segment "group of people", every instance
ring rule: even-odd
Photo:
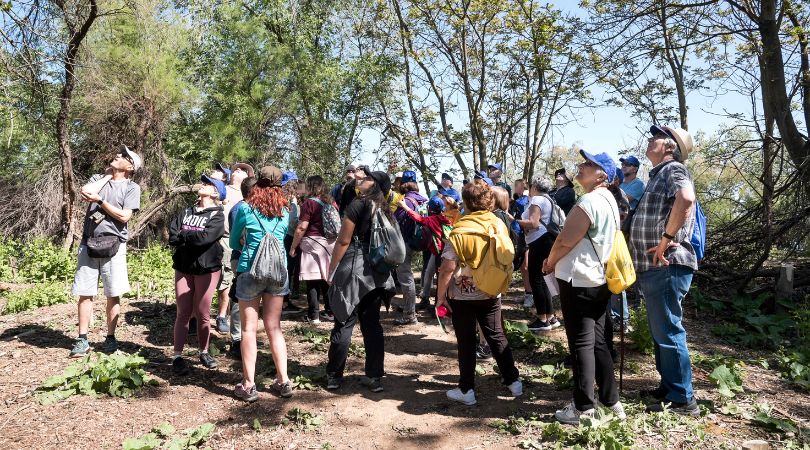
[[[603,264],[611,254],[617,230],[624,231],[638,277],[636,288],[646,302],[660,385],[645,393],[654,399],[647,410],[698,414],[691,383],[691,369],[681,305],[698,262],[690,242],[694,221],[694,187],[684,163],[693,147],[691,135],[681,129],[652,125],[646,155],[652,167],[646,186],[637,176],[641,163],[636,157],[622,158],[620,168],[608,154],[583,152],[574,181],[561,169],[555,172],[553,182],[542,177],[507,185],[501,164],[492,164],[456,191],[452,175],[443,172],[437,189],[425,196],[420,193],[415,171],[377,171],[365,166],[346,166],[344,182],[330,188],[318,174],[301,181],[294,172],[267,165],[256,171],[247,163],[215,164],[194,188],[198,200],[175,217],[169,227],[169,243],[174,249],[177,313],[174,328],[173,370],[180,376],[189,373],[189,362],[181,355],[191,328],[196,330],[200,362],[210,370],[218,364],[208,351],[211,330],[210,311],[214,295],[220,294],[216,330],[231,334],[231,352],[242,361],[243,376],[233,395],[248,402],[258,400],[255,379],[257,325],[261,314],[277,372],[271,389],[284,398],[294,394],[287,372],[287,349],[280,322],[283,314],[300,310],[292,301],[303,281],[307,300],[305,321],[333,320],[326,370],[327,390],[340,389],[354,326],[359,322],[366,353],[363,383],[373,392],[383,391],[385,344],[379,311],[401,293],[394,324],[408,326],[417,323],[417,310],[437,308],[451,317],[457,341],[459,376],[458,386],[446,393],[449,399],[468,405],[475,404],[475,359],[494,357],[504,385],[514,397],[522,395],[523,386],[503,328],[502,301],[515,269],[523,273],[523,305],[537,310],[529,329],[541,333],[564,325],[574,377],[573,400],[554,415],[561,423],[576,424],[601,404],[623,419],[625,415],[616,387],[612,349],[612,322],[626,323],[626,296],[610,294]],[[107,298],[107,335],[101,350],[112,353],[118,348],[115,333],[121,295],[129,290],[126,265],[127,223],[139,207],[140,190],[131,175],[143,165],[140,156],[121,145],[104,175],[95,175],[80,191],[88,206],[73,293],[79,296],[79,336],[70,355],[83,356],[90,350],[87,333],[99,276]],[[401,242],[387,242],[387,246],[405,248],[399,265],[377,264],[381,233],[393,225]],[[413,260],[421,251],[423,263],[418,305]],[[559,295],[561,317],[556,316],[555,295]],[[578,183],[582,193],[578,198],[573,181]]]

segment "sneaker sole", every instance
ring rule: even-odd
[[[468,402],[463,400],[457,399],[452,398],[448,396],[447,398],[450,400],[455,402],[461,404],[468,406],[472,406],[477,404],[477,399],[476,401]]]
[[[566,425],[579,425],[580,423],[579,417],[575,420],[570,420],[566,418],[561,418],[555,411],[555,419],[559,422]]]
[[[554,327],[549,326],[549,327],[530,328],[528,328],[528,331],[536,332],[541,331],[551,331]]]
[[[80,358],[86,356],[90,353],[90,350],[87,351],[83,353],[70,353],[69,358]]]

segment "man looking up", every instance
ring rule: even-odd
[[[441,173],[441,180],[440,184],[441,188],[439,192],[443,195],[453,198],[457,204],[461,202],[461,198],[459,192],[453,188],[454,181],[451,175],[447,173]]]
[[[488,176],[492,181],[494,186],[497,186],[505,189],[508,193],[508,196],[511,200],[512,196],[512,190],[510,186],[506,182],[502,180],[503,175],[502,166],[500,163],[493,163],[488,166]]]
[[[691,363],[686,341],[686,332],[682,322],[683,314],[682,302],[689,290],[693,274],[698,267],[696,255],[691,243],[694,224],[695,194],[691,176],[683,163],[693,147],[692,137],[683,129],[652,125],[646,154],[652,165],[646,193],[640,201],[630,224],[629,246],[637,276],[638,286],[644,294],[651,334],[654,342],[656,368],[662,378],[658,387],[646,393],[656,400],[646,408],[648,412],[670,411],[674,413],[695,416],[701,414],[693,394]]]
[[[638,171],[640,167],[640,161],[634,156],[630,156],[626,158],[620,158],[621,166],[621,170],[624,176],[624,179],[619,186],[622,191],[627,195],[631,211],[637,207],[639,200],[643,194],[645,187],[645,185],[643,181],[637,178]]]
[[[129,291],[126,255],[126,244],[128,237],[127,223],[140,206],[140,186],[131,179],[133,173],[142,167],[142,157],[121,144],[104,174],[94,174],[81,190],[81,198],[89,204],[85,217],[82,238],[78,253],[78,262],[72,290],[73,295],[78,296],[79,336],[70,353],[71,358],[85,356],[90,350],[88,339],[89,324],[92,316],[93,300],[98,290],[98,280],[100,275],[107,300],[106,306],[107,334],[102,349],[105,353],[114,353],[119,346],[114,336],[120,310],[120,296]]]
[[[216,330],[220,333],[224,334],[229,332],[229,327],[227,317],[228,309],[230,302],[229,292],[233,279],[233,272],[230,265],[231,255],[231,250],[228,242],[229,238],[229,225],[227,219],[225,222],[225,233],[219,242],[223,249],[223,262],[222,275],[217,287],[218,297],[218,314],[216,320]],[[254,171],[250,165],[242,163],[235,163],[230,170],[230,183],[226,185],[226,198],[222,205],[224,210],[224,216],[228,218],[231,208],[242,200],[241,185],[242,181],[246,178],[253,175]],[[219,172],[223,172],[221,166]]]

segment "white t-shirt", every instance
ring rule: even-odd
[[[606,283],[604,265],[612,250],[613,242],[618,225],[619,215],[617,204],[611,192],[603,188],[598,188],[580,197],[576,205],[589,217],[591,225],[587,233],[574,247],[571,251],[560,259],[555,267],[555,277],[564,281],[572,283],[572,287],[597,287]]]
[[[521,219],[526,220],[530,219],[530,210],[532,205],[539,207],[541,211],[541,223],[539,223],[539,228],[525,231],[525,237],[527,245],[538,239],[547,232],[547,230],[543,223],[549,223],[552,212],[552,203],[546,195],[535,196],[529,198],[529,202],[526,206],[524,211],[521,216]]]

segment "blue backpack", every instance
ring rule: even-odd
[[[698,261],[701,261],[704,257],[706,245],[707,225],[707,218],[697,198],[695,204],[695,222],[693,232],[691,239],[691,244],[695,252]]]

